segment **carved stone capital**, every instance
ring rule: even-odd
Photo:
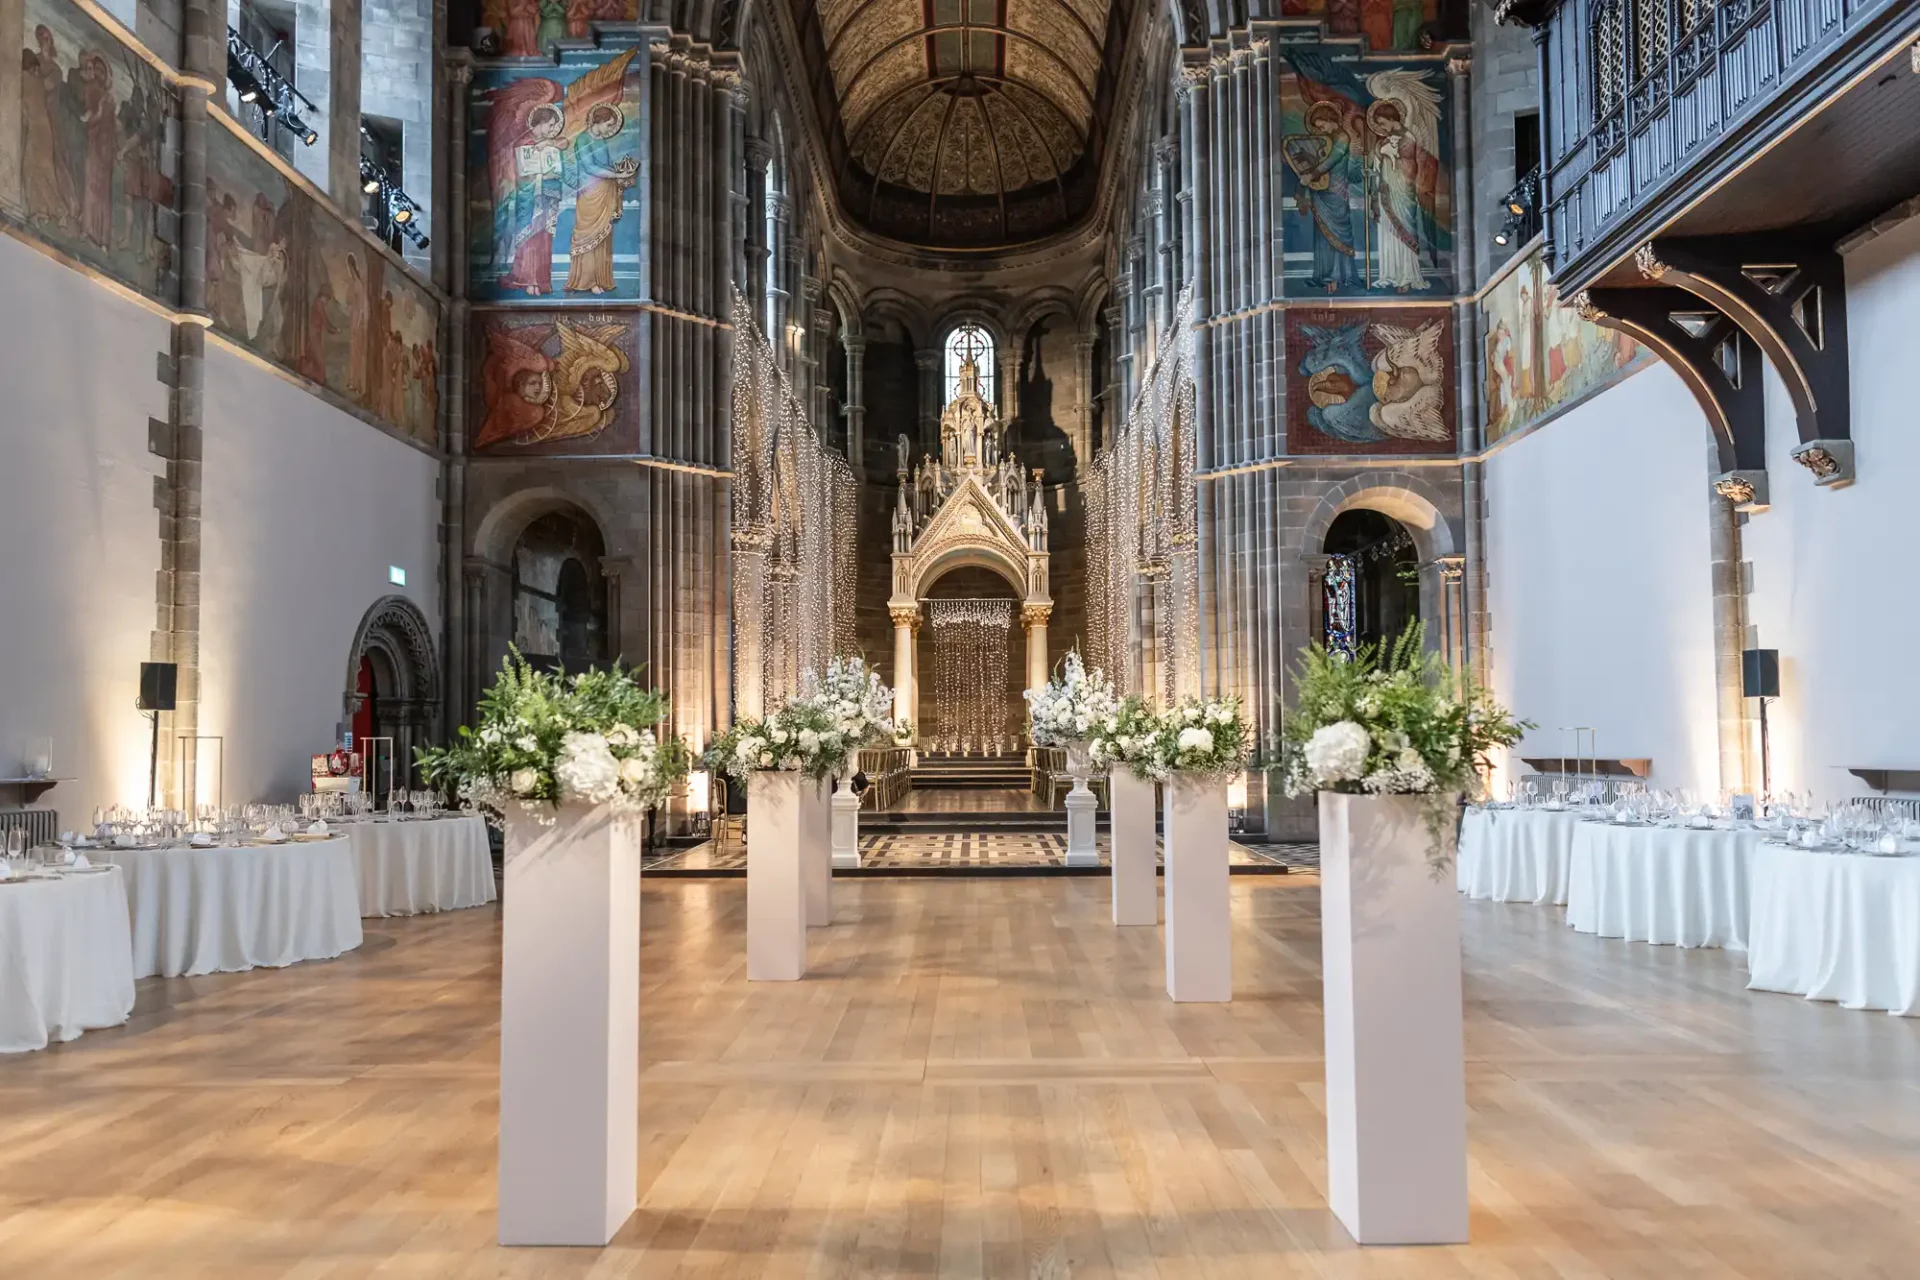
[[[752,136],[745,140],[745,153],[749,165],[757,169],[764,169],[773,157],[774,149],[772,142],[764,137]]]
[[[894,627],[907,627],[917,630],[920,626],[922,615],[920,607],[916,604],[912,606],[893,606],[889,608],[889,615]]]
[[[1472,59],[1470,52],[1464,50],[1450,51],[1445,61],[1445,68],[1450,76],[1457,79],[1469,75],[1471,71]]]
[[[1052,609],[1051,605],[1027,604],[1022,606],[1021,613],[1021,622],[1024,629],[1031,630],[1036,626],[1045,626],[1049,622]]]
[[[1440,582],[1444,585],[1452,585],[1460,583],[1464,578],[1465,557],[1457,555],[1436,557],[1432,562],[1438,571]]]
[[[944,352],[937,348],[915,349],[914,356],[916,367],[923,372],[937,371],[941,366]]]
[[[1714,491],[1733,504],[1737,510],[1744,512],[1764,511],[1769,505],[1767,473],[1763,470],[1735,470],[1718,475],[1713,482]]]
[[[1792,457],[1813,475],[1816,485],[1823,486],[1845,485],[1855,478],[1853,442],[1849,439],[1824,439],[1807,442],[1793,450]]]

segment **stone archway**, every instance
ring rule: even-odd
[[[1302,528],[1301,541],[1310,636],[1317,641],[1325,636],[1324,602],[1327,570],[1331,561],[1324,548],[1335,520],[1344,512],[1359,509],[1375,511],[1404,527],[1414,544],[1419,577],[1418,614],[1427,624],[1426,645],[1458,668],[1468,661],[1468,635],[1463,582],[1465,558],[1457,551],[1462,542],[1452,520],[1442,511],[1440,496],[1418,477],[1403,472],[1377,471],[1354,476],[1327,490]]]
[[[371,737],[392,739],[394,758],[393,785],[410,786],[414,750],[438,740],[441,702],[441,674],[429,622],[419,608],[404,596],[390,595],[377,600],[364,615],[355,635],[346,674],[343,702],[347,723],[371,727]],[[387,785],[384,776],[377,779],[370,772],[365,782],[369,788]]]

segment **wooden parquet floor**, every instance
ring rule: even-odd
[[[1163,998],[1159,930],[1112,928],[1103,882],[1084,878],[842,881],[834,926],[814,932],[812,976],[797,985],[744,982],[742,881],[653,881],[644,890],[641,1208],[606,1251],[494,1248],[498,922],[495,909],[368,923],[368,945],[338,962],[143,985],[133,1025],[0,1062],[0,1276],[13,1280],[492,1277],[993,1277],[1247,1277],[1912,1277],[1920,1273],[1920,1024],[1746,991],[1738,957],[1578,937],[1544,909],[1465,902],[1473,1244],[1459,1248],[1356,1250],[1324,1208],[1316,880],[1292,876],[1233,881],[1237,1000],[1229,1006],[1174,1006]]]

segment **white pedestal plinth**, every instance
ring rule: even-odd
[[[1073,779],[1073,785],[1064,801],[1068,826],[1068,839],[1065,864],[1070,867],[1097,867],[1099,863],[1095,841],[1097,799],[1087,785],[1087,777],[1091,770],[1089,749],[1085,743],[1075,743],[1067,746],[1067,768]]]
[[[852,790],[851,777],[857,767],[850,761],[846,773],[831,798],[831,866],[835,868],[857,869],[860,865],[858,838],[860,799]]]
[[[1115,765],[1109,775],[1111,800],[1112,902],[1113,924],[1124,926],[1151,926],[1158,923],[1158,898],[1155,824],[1155,783],[1140,778],[1124,765]]]
[[[818,783],[798,772],[769,770],[754,772],[748,789],[749,837],[747,848],[747,915],[748,979],[786,982],[799,979],[806,972],[806,932],[807,918],[805,796],[818,793]]]
[[[832,834],[831,783],[826,780],[814,781],[809,779],[802,790],[806,900],[806,923],[810,928],[831,924],[833,915],[832,882]]]
[[[1322,792],[1319,797],[1329,1203],[1348,1232],[1361,1244],[1461,1243],[1469,1239],[1461,979],[1457,896],[1452,875],[1435,877],[1426,860],[1430,840],[1419,797],[1354,796]]]
[[[1166,984],[1169,997],[1177,1002],[1226,1002],[1232,997],[1232,970],[1226,782],[1219,780],[1175,776],[1166,784],[1163,827],[1166,891]]]
[[[639,1029],[640,819],[570,804],[558,811],[556,825],[542,826],[512,807],[507,827],[503,903],[501,1002],[501,1054],[497,1232],[500,1245],[605,1246],[636,1208]]]

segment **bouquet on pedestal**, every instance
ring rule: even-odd
[[[752,772],[764,770],[800,771],[817,780],[832,776],[844,767],[850,752],[891,736],[891,690],[857,658],[832,660],[824,677],[807,676],[800,693],[765,720],[742,719],[718,736],[702,759],[744,786]]]
[[[1190,698],[1157,718],[1157,729],[1146,750],[1145,767],[1147,775],[1164,782],[1177,775],[1211,777],[1223,782],[1245,769],[1250,749],[1251,731],[1238,698]]]
[[[1428,859],[1441,871],[1450,863],[1451,814],[1442,796],[1478,793],[1491,749],[1516,744],[1532,723],[1516,720],[1465,672],[1455,673],[1439,655],[1424,651],[1422,626],[1415,622],[1389,647],[1363,644],[1352,658],[1342,658],[1315,644],[1304,653],[1299,668],[1297,705],[1283,730],[1284,789],[1289,796],[1324,790],[1356,794],[1429,796],[1436,802],[1428,806],[1428,825],[1435,841]]]
[[[594,669],[573,676],[534,670],[516,650],[510,650],[499,674],[479,702],[478,729],[462,725],[453,745],[416,750],[416,761],[428,785],[455,792],[464,804],[501,814],[514,801],[539,820],[552,822],[551,810],[562,803],[605,804],[635,812],[659,806],[688,772],[689,754],[680,739],[655,733],[669,711],[666,697],[641,686],[626,668]]]
[[[1162,728],[1160,718],[1142,697],[1130,696],[1118,704],[1114,712],[1104,717],[1094,725],[1088,736],[1090,758],[1095,767],[1110,770],[1116,767],[1128,767],[1140,778],[1156,778],[1153,770],[1157,746]]]
[[[1026,690],[1024,696],[1029,705],[1031,738],[1036,746],[1066,746],[1081,743],[1092,737],[1096,727],[1119,711],[1120,703],[1108,678],[1100,670],[1087,671],[1076,649],[1064,659],[1062,673],[1040,688]]]

